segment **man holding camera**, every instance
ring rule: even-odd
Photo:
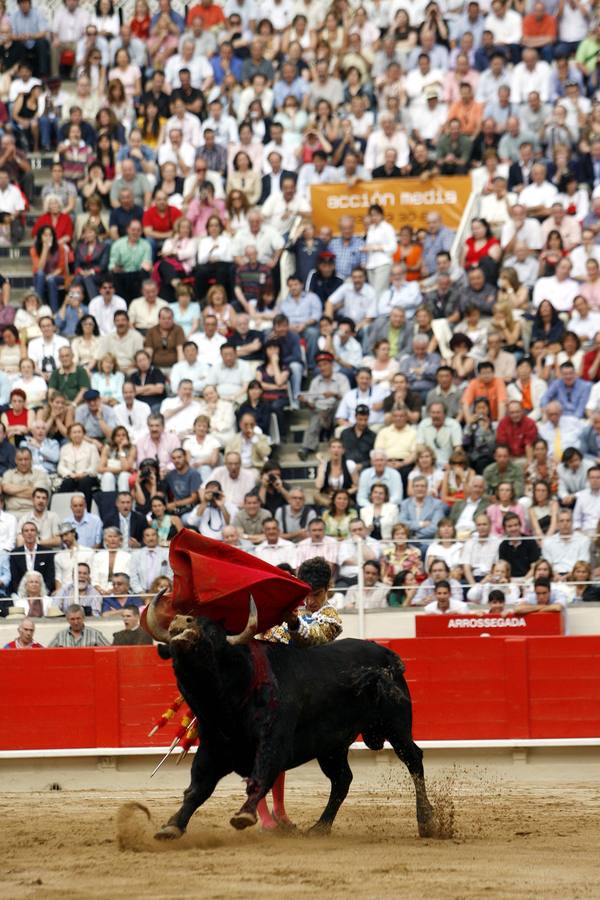
[[[223,539],[223,530],[231,521],[237,510],[235,506],[227,501],[219,481],[210,479],[200,491],[200,502],[194,509],[183,517],[184,523],[204,536],[219,540]]]
[[[272,516],[275,516],[276,510],[290,503],[290,494],[291,486],[287,483],[282,481],[281,474],[281,469],[278,463],[272,461],[265,463],[261,474],[259,483],[252,491],[259,499],[261,507],[268,510]]]

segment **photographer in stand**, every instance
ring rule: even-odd
[[[289,493],[292,487],[287,483],[282,481],[280,465],[274,461],[268,461],[263,467],[259,484],[250,492],[259,498],[261,508],[267,509],[273,517],[278,508],[289,505]]]
[[[166,480],[160,479],[159,472],[159,464],[156,458],[148,457],[140,462],[138,477],[135,484],[134,494],[137,511],[145,516],[149,514],[151,510],[151,498],[157,494],[168,495],[168,485]]]
[[[218,540],[222,539],[223,528],[230,524],[237,512],[235,506],[227,504],[221,485],[218,481],[211,480],[207,482],[200,492],[200,502],[193,510],[183,516],[183,521],[187,526],[195,529],[202,535]]]

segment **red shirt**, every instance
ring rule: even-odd
[[[5,645],[4,649],[44,649],[43,645],[36,642],[32,642],[32,644],[22,647],[17,647],[17,640],[14,640],[9,643]]]
[[[533,420],[526,416],[517,424],[514,424],[507,414],[499,422],[496,434],[497,443],[508,445],[512,457],[524,457],[526,448],[532,445],[538,436],[537,428]]]
[[[48,212],[41,215],[36,221],[32,229],[32,236],[35,237],[44,226],[48,225],[54,228],[55,234],[58,241],[63,237],[68,237],[70,242],[73,236],[73,222],[70,216],[64,213],[60,213],[57,217],[56,224],[52,223],[52,215]]]
[[[600,366],[593,380],[590,376],[590,371],[591,367],[595,361],[598,352],[598,348],[594,348],[587,351],[584,355],[582,365],[581,376],[584,380],[597,382],[600,381]]]
[[[222,7],[213,3],[207,7],[199,4],[191,8],[188,13],[186,23],[189,28],[195,16],[201,18],[205,29],[210,29],[220,24],[225,21],[225,16]]]
[[[160,214],[156,206],[151,206],[144,212],[142,222],[144,228],[149,227],[158,232],[163,233],[171,231],[174,223],[181,215],[181,211],[172,206],[168,206],[164,214]]]

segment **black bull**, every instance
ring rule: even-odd
[[[380,750],[387,739],[407,767],[415,785],[418,829],[422,837],[433,833],[433,812],[426,793],[421,749],[412,740],[412,706],[400,658],[390,650],[369,641],[346,639],[307,649],[255,641],[248,645],[232,645],[223,628],[206,618],[176,616],[167,633],[154,635],[168,640],[159,649],[162,656],[171,658],[180,691],[198,719],[200,744],[192,764],[190,785],[185,792],[181,807],[158,832],[156,838],[177,838],[184,832],[193,813],[212,795],[220,779],[233,772],[247,779],[247,799],[230,823],[240,829],[257,822],[256,804],[270,789],[279,773],[315,759],[332,784],[328,803],[314,828],[328,832],[348,792],[353,776],[347,760],[349,747],[361,733],[369,749]]]

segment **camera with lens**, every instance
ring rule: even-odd
[[[146,480],[152,476],[152,475],[157,473],[157,469],[156,462],[152,459],[146,459],[141,462],[139,471],[140,479],[142,480]]]
[[[270,473],[268,476],[268,480],[269,484],[273,485],[277,482],[277,477],[274,473]]]

